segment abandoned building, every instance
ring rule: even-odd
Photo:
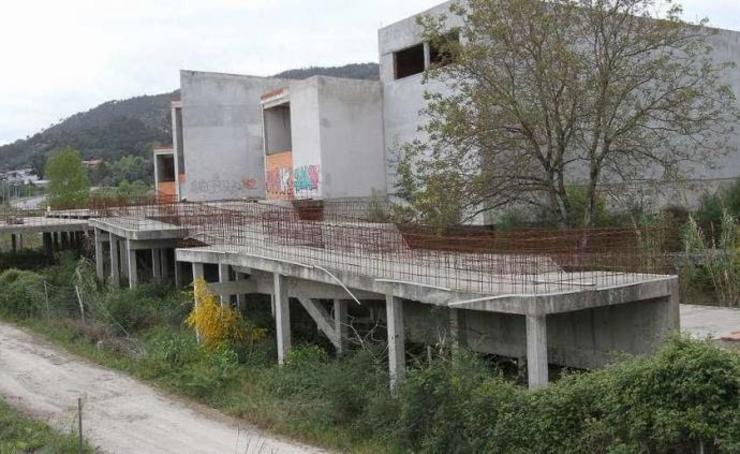
[[[393,194],[396,176],[393,164],[399,145],[421,137],[419,112],[424,105],[423,71],[440,56],[424,39],[413,16],[379,30],[380,81],[361,81],[318,76],[296,80],[189,71],[181,71],[181,100],[172,103],[172,146],[154,149],[157,200],[128,206],[94,207],[80,220],[67,213],[40,213],[25,222],[0,224],[0,231],[16,234],[67,231],[93,233],[98,277],[114,285],[136,286],[140,282],[170,280],[182,288],[198,277],[206,277],[224,304],[239,305],[247,295],[269,295],[274,312],[279,361],[283,362],[291,344],[291,303],[305,311],[339,352],[347,348],[349,307],[366,305],[381,308],[378,317],[386,326],[391,384],[403,378],[406,341],[433,344],[443,338],[454,347],[517,359],[526,366],[529,386],[538,387],[548,383],[548,365],[593,369],[607,363],[615,352],[648,354],[679,327],[678,282],[662,257],[640,246],[650,231],[595,230],[442,235],[386,222],[357,200]],[[697,177],[706,184],[740,176],[740,156],[728,156],[714,172]],[[716,52],[721,59],[738,53],[740,33],[721,31],[716,38]],[[285,201],[321,200],[326,203],[310,214]],[[740,94],[740,77],[730,74],[734,89]],[[432,13],[446,12],[448,3],[433,8]]]

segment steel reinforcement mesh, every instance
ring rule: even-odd
[[[567,292],[624,285],[650,280],[672,272],[671,256],[663,249],[669,237],[665,230],[656,228],[498,231],[477,227],[454,227],[439,229],[421,225],[383,222],[387,217],[387,207],[372,203],[341,202],[333,203],[274,204],[239,201],[163,203],[144,202],[124,205],[90,206],[90,217],[103,218],[125,229],[152,230],[178,226],[186,232],[182,239],[182,247],[205,246],[222,253],[238,253],[336,272],[350,273],[386,282],[411,283],[432,288],[493,295],[523,295]]]

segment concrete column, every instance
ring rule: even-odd
[[[53,257],[54,252],[53,249],[53,243],[52,234],[48,232],[44,232],[42,235],[43,239],[43,244],[45,253],[49,258]]]
[[[244,306],[246,298],[245,299],[245,294],[238,294],[236,297],[236,301],[237,307],[240,311],[243,306]],[[236,272],[235,275],[235,279],[236,281],[240,281],[244,280],[244,276],[242,273]]]
[[[11,242],[12,252],[15,253],[17,252],[17,238],[16,234],[11,234]]]
[[[219,278],[219,283],[225,283],[229,281],[229,265],[223,264],[218,264]],[[220,302],[223,307],[230,304],[230,295],[220,295]]]
[[[669,304],[670,304],[672,312],[673,330],[680,333],[680,288],[679,279],[675,278],[670,282],[669,286],[671,292]]]
[[[121,268],[121,275],[127,279],[128,279],[129,275],[129,258],[128,254],[123,252],[125,240],[121,239],[118,243],[121,250],[120,256]]]
[[[60,233],[61,237],[61,245],[64,250],[69,249],[69,232],[62,232]]]
[[[170,278],[171,274],[170,269],[171,266],[169,258],[169,249],[163,248],[160,249],[161,269],[161,275],[162,279],[166,280]]]
[[[128,269],[129,287],[134,289],[138,283],[138,273],[136,255],[136,250],[132,248],[131,240],[126,240],[126,253],[128,265]]]
[[[152,271],[153,281],[158,283],[162,281],[162,249],[156,248],[151,249],[152,257]]]
[[[466,342],[465,333],[466,329],[465,322],[465,314],[462,309],[450,308],[450,332],[451,350],[454,356],[459,353],[460,349],[466,346]]]
[[[530,389],[546,386],[548,382],[547,336],[546,323],[546,317],[543,313],[536,315],[526,315],[526,336],[527,356],[528,384]]]
[[[402,381],[405,375],[405,338],[402,300],[392,295],[386,295],[386,309],[389,361],[390,385],[393,392],[397,389],[398,384]]]
[[[111,284],[115,287],[120,287],[120,275],[119,248],[119,242],[115,235],[111,233],[109,242],[110,246],[110,259],[111,277],[110,275]]]
[[[334,299],[333,303],[334,321],[334,328],[339,340],[339,344],[337,348],[337,354],[342,355],[348,351],[348,333],[349,329],[348,322],[347,300]]]
[[[290,322],[290,316],[289,299],[287,291],[286,278],[278,273],[274,273],[274,289],[273,300],[275,304],[276,332],[277,340],[278,360],[280,365],[284,364],[286,357],[291,345]]]
[[[193,283],[196,279],[200,279],[204,278],[204,263],[192,263]],[[200,333],[196,328],[196,339],[199,344],[201,339]],[[197,306],[197,299],[195,302]]]
[[[192,264],[193,276],[193,282],[198,278],[204,278],[204,264],[202,263],[194,263]]]
[[[58,232],[54,232],[53,235],[53,247],[55,251],[59,251],[60,249],[59,237],[60,233]]]
[[[184,286],[182,279],[182,273],[181,266],[180,262],[179,262],[175,260],[174,263],[174,277],[175,287],[178,288],[183,288]]]
[[[104,273],[104,260],[102,234],[101,230],[96,228],[95,231],[95,256],[96,272],[98,279],[102,281],[105,278]]]
[[[18,237],[18,249],[22,251],[24,247],[24,239],[23,234],[19,234]]]

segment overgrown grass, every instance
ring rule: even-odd
[[[47,453],[51,454],[66,453],[79,453],[77,434],[63,434],[54,430],[45,424],[25,416],[8,405],[0,398],[0,453]],[[85,445],[84,452],[92,453],[90,446]]]
[[[453,359],[444,352],[411,367],[395,398],[389,395],[385,353],[382,345],[367,347],[338,359],[313,344],[293,347],[283,367],[278,367],[269,315],[258,313],[260,305],[248,306],[246,313],[254,320],[267,320],[268,338],[255,344],[222,343],[217,349],[203,349],[183,323],[193,297],[174,290],[147,286],[134,290],[99,290],[92,305],[87,323],[80,322],[72,304],[62,305],[55,317],[45,318],[0,303],[0,312],[94,362],[124,371],[173,393],[184,395],[269,430],[312,443],[351,452],[620,452],[740,452],[740,356],[704,342],[677,337],[652,357],[629,358],[600,371],[567,375],[547,388],[533,393],[513,383],[472,353],[465,353]],[[71,273],[62,267],[54,270],[58,280]]]

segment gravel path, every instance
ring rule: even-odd
[[[83,418],[85,435],[90,442],[104,452],[119,453],[279,453],[321,452],[321,450],[282,439],[237,422],[211,409],[174,399],[121,373],[93,365],[23,331],[9,324],[0,323],[0,397],[11,405],[64,431],[69,431],[74,425],[78,397],[82,396],[84,400]]]

